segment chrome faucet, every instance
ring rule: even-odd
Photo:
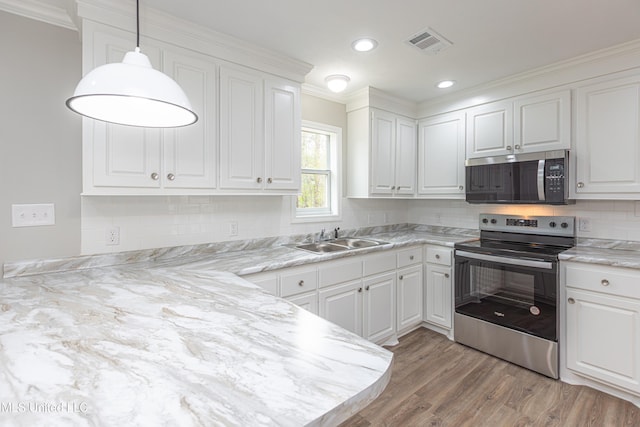
[[[318,236],[317,241],[320,242],[324,240],[325,240],[325,228],[322,228]]]

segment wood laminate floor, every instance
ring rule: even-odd
[[[575,386],[551,379],[472,349],[450,341],[443,336],[424,328],[420,328],[402,338],[397,346],[390,348],[395,358],[391,380],[384,392],[375,401],[341,425],[342,427],[389,426],[472,426],[476,427],[515,426],[640,426],[640,409],[630,403],[583,386]]]

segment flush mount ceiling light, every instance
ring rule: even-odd
[[[444,80],[440,82],[436,84],[436,86],[441,89],[449,88],[455,84],[455,81],[453,80]]]
[[[343,75],[331,75],[326,77],[325,81],[328,87],[332,92],[339,93],[345,90],[350,80],[349,76]]]
[[[376,46],[377,48],[377,41],[371,38],[360,38],[352,43],[352,48],[357,51],[360,52],[367,52],[373,50]]]
[[[185,93],[175,81],[166,75],[152,68],[149,58],[140,52],[139,1],[136,0],[136,50],[128,52],[121,63],[112,63],[100,66],[91,71],[79,82],[72,97],[66,101],[66,105],[73,111],[84,116],[107,122],[133,126],[164,128],[186,126],[194,123],[198,120]]]

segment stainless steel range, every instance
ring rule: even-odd
[[[480,214],[480,240],[455,244],[455,298],[454,337],[457,342],[470,346],[553,378],[558,378],[559,292],[559,281],[558,254],[575,245],[575,217]]]

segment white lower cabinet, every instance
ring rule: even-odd
[[[577,374],[640,397],[640,286],[640,271],[630,269],[575,263],[563,263],[565,281],[566,335],[566,367]]]
[[[333,286],[319,291],[319,315],[324,318],[358,335],[362,336],[363,332],[363,304],[362,297],[363,287],[361,279],[358,280]]]
[[[430,324],[448,331],[448,335],[451,337],[453,307],[452,251],[450,248],[427,245],[425,248],[425,257],[426,261],[425,270],[425,279],[424,320]]]
[[[313,292],[304,294],[286,298],[286,299],[300,307],[314,314],[318,314],[318,296],[316,292]]]
[[[381,275],[365,278],[363,281],[363,314],[364,318],[363,327],[363,337],[373,342],[382,342],[394,335],[396,331],[395,324],[396,300],[395,302],[396,275],[395,271]]]
[[[423,270],[420,264],[415,266],[406,268],[399,270],[397,274],[397,328],[399,333],[409,330],[421,324],[423,316]]]

